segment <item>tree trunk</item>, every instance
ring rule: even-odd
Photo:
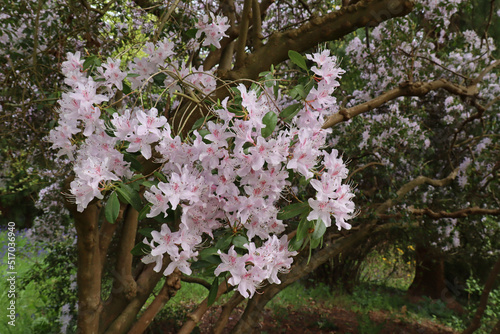
[[[408,294],[415,296],[427,296],[433,299],[439,299],[446,298],[448,291],[446,287],[444,271],[444,260],[442,256],[438,251],[431,248],[428,245],[416,245],[416,266],[415,277],[411,285],[408,290]]]

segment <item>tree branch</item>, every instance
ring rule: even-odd
[[[471,208],[467,208],[452,212],[440,211],[433,211],[428,208],[420,209],[410,208],[409,210],[412,214],[419,215],[425,215],[429,217],[434,219],[449,218],[464,218],[471,215],[489,215],[500,216],[500,209],[485,209],[477,207],[473,207]]]
[[[374,99],[347,109],[342,109],[337,113],[332,115],[328,118],[323,126],[325,129],[334,126],[339,123],[350,120],[352,118],[361,114],[372,110],[382,105],[387,102],[402,96],[423,96],[431,91],[439,89],[444,89],[453,94],[465,97],[475,97],[478,92],[478,87],[474,84],[466,87],[455,84],[444,79],[440,79],[430,82],[416,82],[412,83],[408,82],[402,83],[400,86],[382,94]]]
[[[262,45],[262,41],[263,37],[262,32],[262,26],[260,10],[260,6],[258,2],[258,0],[252,0],[252,43],[254,50],[254,51],[259,49]]]
[[[104,220],[99,231],[99,250],[100,254],[101,272],[103,272],[105,266],[107,254],[108,249],[118,225],[116,222],[113,224],[104,219]]]
[[[236,50],[236,55],[235,68],[242,68],[246,57],[246,53],[245,51],[247,40],[249,24],[251,5],[252,7],[252,0],[244,0],[243,12],[241,17],[241,21],[239,27],[239,36],[237,41]]]
[[[163,276],[163,271],[170,261],[170,257],[167,256],[163,258],[162,269],[158,272],[154,272],[155,263],[148,264],[140,274],[137,280],[137,293],[134,298],[123,303],[124,299],[115,300],[111,298],[106,301],[105,316],[101,322],[106,322],[106,325],[102,325],[101,331],[107,334],[113,334],[126,333],[132,326],[136,320],[137,315],[159,281]]]
[[[158,17],[158,18],[162,16],[162,12],[160,9],[160,5],[161,7],[162,3],[157,3],[153,1],[147,0],[134,0],[135,3],[140,7],[147,12],[152,14]]]
[[[396,193],[397,197],[394,199],[389,199],[377,207],[375,211],[376,214],[380,214],[384,212],[394,205],[399,201],[409,192],[415,188],[423,184],[427,184],[431,185],[435,187],[440,187],[445,186],[451,183],[456,177],[458,173],[458,167],[445,178],[436,180],[424,176],[420,176],[402,186]]]
[[[190,334],[197,324],[198,324],[202,317],[209,308],[208,303],[208,296],[200,304],[196,310],[188,315],[188,320],[184,323],[182,327],[178,332],[178,334]],[[217,293],[216,300],[223,294],[228,291],[230,287],[226,280],[225,280],[219,285]]]
[[[77,232],[77,243],[78,261],[77,265],[78,303],[79,307],[77,325],[81,333],[98,333],[100,312],[102,311],[101,296],[101,267],[99,249],[99,234],[98,223],[99,209],[96,203],[92,203],[82,212],[78,212],[75,205],[68,205],[74,219]]]
[[[293,50],[299,52],[304,52],[323,42],[337,39],[367,25],[375,25],[392,18],[406,15],[413,9],[414,3],[409,0],[363,0],[358,3],[320,17],[313,18],[298,28],[272,34],[267,43],[247,57],[244,68],[236,66],[234,70],[227,73],[224,79],[235,80],[243,78],[256,79],[259,73],[269,69],[271,65],[275,65],[288,59],[288,51]],[[240,35],[244,32],[241,27]]]
[[[173,273],[167,277],[163,286],[159,293],[138,320],[133,326],[127,334],[139,334],[143,333],[153,320],[158,313],[166,304],[177,292],[181,287],[181,274],[179,270],[175,269]]]
[[[113,292],[122,294],[128,300],[132,299],[137,294],[137,285],[132,275],[132,266],[133,256],[131,251],[135,245],[136,234],[137,232],[139,212],[129,205],[123,225],[119,246],[116,265],[116,271],[113,273],[114,277]]]
[[[181,278],[182,281],[188,283],[193,283],[198,284],[203,286],[209,290],[210,290],[211,286],[212,285],[208,282],[200,278],[194,277],[192,276],[182,275]]]
[[[155,32],[152,42],[154,43],[158,41],[161,33],[165,25],[168,21],[168,20],[180,1],[181,0],[175,0],[175,3],[163,13],[159,20],[160,21],[158,27]]]
[[[384,226],[375,227],[374,221],[363,226],[363,229],[357,230],[346,236],[341,236],[332,243],[325,243],[325,247],[319,250],[308,261],[308,256],[305,256],[303,251],[294,259],[294,263],[289,273],[285,275],[280,276],[282,283],[278,285],[274,284],[268,285],[257,293],[249,300],[244,312],[237,324],[230,333],[236,334],[251,333],[254,325],[258,322],[257,316],[259,316],[267,302],[273,298],[276,294],[302,277],[313,271],[322,264],[333,257],[366,240],[367,237],[371,235],[376,231],[380,231],[392,225],[388,224]]]
[[[228,322],[229,317],[232,312],[236,307],[238,305],[246,299],[239,293],[235,293],[228,302],[225,303],[222,307],[221,313],[218,319],[213,328],[213,334],[221,334],[225,328]]]

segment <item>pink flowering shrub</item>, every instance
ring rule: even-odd
[[[70,186],[70,195],[80,213],[95,199],[106,200],[106,219],[115,220],[119,210],[118,198],[133,205],[140,213],[140,219],[152,218],[164,223],[142,241],[149,253],[142,258],[143,263],[155,263],[154,271],[160,271],[166,256],[169,264],[163,272],[167,277],[176,269],[188,275],[192,274],[191,264],[208,254],[219,256],[221,263],[213,270],[216,276],[226,272],[230,274],[229,283],[237,288],[243,297],[251,297],[263,282],[280,283],[277,273],[289,271],[297,248],[310,242],[316,245],[333,221],[338,229],[351,229],[348,221],[354,214],[353,194],[349,186],[343,183],[349,174],[337,150],[328,148],[326,141],[329,130],[322,128],[326,115],[335,109],[336,100],[331,96],[343,71],[327,50],[307,57],[316,63],[312,70],[310,90],[302,101],[295,101],[281,92],[275,81],[265,86],[255,82],[249,87],[240,82],[233,90],[234,95],[210,106],[210,116],[186,135],[175,132],[162,111],[152,104],[142,102],[144,90],[159,88],[166,94],[158,99],[187,94],[186,86],[200,96],[211,94],[217,85],[213,73],[188,68],[185,64],[171,61],[174,41],[164,40],[155,44],[148,43],[144,49],[146,57],[136,58],[128,64],[128,70],[120,70],[120,60],[108,58],[106,63],[85,68],[79,53],[69,54],[62,67],[69,90],[59,101],[59,124],[49,135],[53,148],[73,161],[75,177]],[[206,43],[216,46],[227,28],[225,19],[212,16],[212,24],[204,17],[198,24],[198,37],[204,32]],[[304,202],[287,205],[285,199],[296,197],[292,189],[300,179],[315,190],[315,195]],[[293,248],[285,233],[287,229],[286,218],[301,217]],[[132,163],[138,159],[150,160],[158,166],[153,173],[143,175]],[[118,91],[129,85],[133,90],[116,111],[111,102]],[[223,246],[215,240],[214,234],[224,230],[228,241]],[[179,211],[180,220],[177,225],[167,220]],[[158,73],[163,73],[162,80],[153,80]],[[309,227],[317,232],[312,236],[308,231]]]

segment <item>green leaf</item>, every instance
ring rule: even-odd
[[[297,227],[297,231],[296,235],[297,239],[301,240],[306,238],[307,237],[310,225],[311,222],[307,220],[307,215],[303,214],[299,223],[299,226]]]
[[[280,220],[286,220],[294,217],[301,214],[307,210],[309,209],[309,207],[308,202],[303,201],[305,202],[291,204],[283,208],[278,214],[277,218]]]
[[[136,158],[133,154],[127,152],[125,153],[124,154],[124,159],[126,162],[130,162],[130,167],[136,171],[140,172],[143,170],[143,166],[142,165]]]
[[[321,239],[326,231],[326,226],[322,220],[321,219],[317,219],[319,220],[316,220],[313,233],[312,232],[311,237],[314,241],[315,240]]]
[[[212,268],[212,272],[213,270],[214,264],[208,261],[204,260],[199,260],[191,264],[190,268],[193,270],[199,270],[208,268]],[[220,261],[220,259],[218,263],[222,263]]]
[[[146,216],[150,211],[150,207],[149,205],[145,205],[141,210],[139,213],[138,220],[139,221],[140,221],[146,218]]]
[[[116,188],[116,191],[123,201],[132,205],[133,208],[140,212],[143,206],[142,201],[140,197],[138,192],[134,190],[131,186],[125,184],[121,184],[120,187]]]
[[[185,30],[185,34],[188,38],[193,39],[194,39],[198,30],[199,29],[193,28],[190,29],[186,31]]]
[[[302,84],[298,84],[297,86],[293,87],[290,91],[289,95],[294,99],[301,98],[305,98],[307,95],[305,88]]]
[[[83,64],[83,69],[84,71],[91,67],[92,66],[100,66],[101,64],[101,62],[99,58],[95,55],[91,55],[90,57],[86,58],[86,59]]]
[[[232,244],[236,247],[240,248],[244,248],[244,245],[247,244],[248,244],[248,240],[245,236],[241,235],[236,235],[232,240]]]
[[[117,110],[111,107],[109,107],[104,110],[110,115],[112,115],[117,112]]]
[[[318,238],[320,239],[311,239],[310,242],[310,248],[313,249],[317,248],[321,242],[322,240],[322,238]]]
[[[153,173],[156,178],[157,178],[162,182],[167,182],[167,181],[166,177],[162,174],[158,172],[155,172]]]
[[[157,73],[153,78],[154,83],[159,86],[161,87],[164,86],[164,82],[167,76],[165,73]]]
[[[298,251],[303,244],[304,240],[305,239],[299,239],[295,236],[290,240],[289,245],[289,250],[292,251]]]
[[[216,256],[219,257],[217,248],[215,247],[210,247],[200,251],[199,254],[200,259],[205,259],[212,256]]]
[[[148,238],[152,238],[151,232],[156,230],[154,228],[146,227],[148,228],[143,228],[138,230],[138,233]]]
[[[156,186],[158,185],[158,181],[156,180],[151,181],[147,180],[143,180],[142,179],[141,184],[144,186],[148,188],[151,188],[153,185]]]
[[[211,118],[212,118],[212,115],[208,115],[205,117],[199,118],[193,125],[191,129],[192,130],[198,129],[199,128],[204,124]]]
[[[302,103],[298,103],[291,105],[282,110],[279,116],[284,120],[287,121],[291,120],[302,108],[303,107]]]
[[[232,241],[233,237],[233,235],[231,234],[225,234],[219,239],[218,240],[215,246],[216,249],[219,250],[226,251],[224,250],[228,249]]]
[[[127,95],[131,93],[132,91],[131,87],[126,83],[123,80],[123,88],[122,90],[123,94]]]
[[[315,81],[314,80],[310,80],[305,86],[304,89],[306,96],[309,94],[310,90],[314,87],[315,83]]]
[[[305,59],[301,54],[295,51],[291,50],[289,50],[288,53],[288,55],[291,61],[301,68],[307,71],[308,69],[306,64]]]
[[[113,192],[110,196],[106,204],[105,209],[105,216],[108,222],[114,224],[119,214],[120,209],[120,205],[117,194],[116,192]]]
[[[203,139],[206,135],[210,134],[210,131],[206,129],[200,129],[198,132]]]
[[[262,121],[266,126],[267,127],[261,129],[261,133],[264,138],[270,136],[273,132],[277,124],[278,118],[275,112],[274,111],[270,111],[263,117]]]
[[[150,253],[151,251],[151,247],[141,242],[142,243],[138,243],[131,251],[131,255],[132,254],[136,256],[142,256]]]
[[[163,224],[167,224],[171,223],[174,219],[174,217],[170,215],[169,214],[166,218],[164,215],[164,213],[160,213],[160,214],[154,217],[153,219],[158,222]]]
[[[211,306],[215,301],[217,297],[217,294],[219,285],[218,281],[218,277],[215,277],[215,278],[210,288],[209,293],[207,300],[208,307],[209,306]]]

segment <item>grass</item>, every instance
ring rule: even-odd
[[[34,246],[30,244],[23,231],[16,231],[15,250],[15,272],[17,272],[15,284],[16,295],[15,298],[10,298],[8,293],[9,287],[7,278],[9,270],[8,265],[8,231],[4,230],[0,232],[0,274],[2,278],[0,284],[0,289],[2,292],[0,295],[0,305],[2,305],[2,309],[0,325],[0,333],[34,333],[34,327],[36,324],[44,321],[43,315],[38,314],[38,310],[44,306],[43,297],[39,295],[36,285],[32,282],[25,286],[20,286],[20,278],[23,274],[27,273],[34,264],[43,260],[44,254],[38,252]],[[7,323],[11,320],[7,316],[7,312],[6,308],[9,304],[11,300],[15,300],[16,313],[15,328]]]

